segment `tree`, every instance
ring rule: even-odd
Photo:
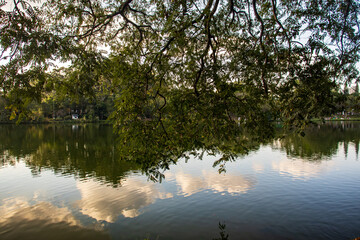
[[[272,135],[270,120],[281,119],[290,126],[304,126],[314,117],[320,117],[327,113],[333,103],[333,91],[340,83],[359,80],[359,73],[355,65],[359,59],[360,35],[358,18],[360,6],[359,1],[321,0],[302,1],[298,0],[165,0],[108,0],[103,2],[90,0],[50,0],[38,9],[21,0],[16,0],[12,12],[1,10],[1,57],[9,61],[1,67],[1,83],[4,97],[15,96],[10,103],[14,112],[23,113],[27,98],[37,98],[54,86],[59,89],[66,89],[75,95],[92,95],[95,89],[104,88],[116,96],[112,118],[123,143],[131,142],[132,132],[143,135],[158,133],[158,137],[142,137],[151,140],[167,139],[166,145],[171,144],[170,136],[180,137],[191,131],[187,128],[203,124],[225,134],[236,125],[239,132],[250,131],[261,141]],[[55,74],[49,67],[54,59],[70,63],[68,70]]]
[[[355,1],[280,1],[276,0],[260,1],[211,0],[207,1],[140,1],[132,0],[122,1],[114,0],[103,2],[84,0],[79,1],[59,0],[48,1],[39,9],[22,0],[17,0],[12,11],[1,11],[1,33],[2,59],[9,59],[1,68],[3,94],[33,92],[31,96],[38,96],[46,89],[51,81],[48,75],[50,60],[71,61],[71,66],[66,78],[72,81],[69,89],[87,93],[102,81],[110,81],[115,90],[120,90],[127,100],[133,100],[168,103],[173,90],[182,89],[185,96],[193,95],[199,100],[209,101],[217,96],[226,101],[235,101],[237,105],[245,106],[246,111],[225,108],[223,114],[230,112],[245,119],[248,114],[247,108],[269,105],[273,112],[279,111],[285,119],[312,117],[326,106],[330,91],[342,79],[349,81],[359,77],[355,65],[359,58],[359,28],[358,19],[359,3]],[[157,113],[165,108],[161,104],[155,106]],[[130,96],[126,96],[126,91],[131,91]],[[101,49],[107,49],[108,53],[103,53]]]

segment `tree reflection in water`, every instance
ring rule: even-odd
[[[320,161],[329,158],[337,152],[340,146],[344,146],[345,155],[349,144],[354,144],[357,155],[359,151],[360,123],[354,122],[337,122],[308,127],[305,132],[305,136],[301,137],[295,133],[287,133],[283,138],[284,130],[279,129],[275,132],[268,128],[249,129],[241,128],[235,124],[227,127],[220,125],[209,125],[208,122],[192,124],[186,126],[182,123],[163,123],[166,131],[157,127],[151,132],[146,132],[152,122],[138,122],[125,132],[120,133],[115,137],[112,127],[105,125],[7,125],[0,125],[1,136],[0,141],[1,160],[0,165],[13,165],[22,158],[31,169],[34,175],[41,173],[42,169],[52,169],[56,174],[73,175],[82,179],[92,178],[110,184],[115,187],[121,184],[121,180],[131,172],[141,172],[147,175],[152,181],[161,181],[164,176],[164,171],[169,168],[171,164],[176,164],[179,159],[193,157],[201,159],[207,155],[214,155],[218,157],[213,164],[220,172],[226,171],[226,161],[234,161],[237,157],[259,149],[261,144],[268,144],[273,148],[286,152],[289,156],[304,159],[308,161]]]
[[[305,137],[300,137],[295,133],[287,134],[282,138],[272,142],[271,147],[275,149],[279,149],[286,152],[289,157],[300,158],[312,161],[328,159],[338,152],[340,146],[344,147],[345,158],[347,155],[349,144],[353,144],[356,152],[357,157],[359,152],[360,128],[360,122],[327,122],[329,123],[309,126],[305,131]]]
[[[50,170],[59,175],[70,175],[82,181],[74,181],[79,196],[68,205],[63,205],[56,202],[42,202],[47,198],[35,200],[31,198],[27,200],[15,199],[3,199],[3,207],[0,211],[4,221],[0,221],[0,235],[5,236],[3,231],[18,235],[8,236],[8,240],[22,237],[38,225],[38,238],[46,239],[50,230],[52,233],[65,229],[63,234],[86,236],[108,237],[107,233],[80,222],[75,213],[99,223],[116,224],[120,221],[129,222],[146,216],[146,208],[157,202],[170,202],[177,198],[186,198],[190,201],[203,194],[208,190],[218,195],[249,196],[254,188],[264,181],[245,173],[233,174],[230,168],[225,176],[203,169],[195,175],[183,170],[180,163],[169,171],[165,171],[173,164],[177,164],[179,159],[192,158],[206,159],[208,164],[214,158],[213,167],[220,171],[226,170],[225,164],[253,151],[257,151],[263,144],[268,146],[267,151],[275,148],[298,160],[294,161],[285,160],[267,161],[269,167],[280,174],[286,174],[292,178],[311,179],[330,164],[318,164],[329,159],[343,148],[346,156],[348,146],[358,154],[360,131],[360,123],[352,122],[338,122],[308,127],[303,138],[293,132],[284,134],[285,130],[278,128],[273,133],[269,132],[263,137],[259,137],[255,130],[240,128],[235,124],[229,128],[219,125],[197,124],[191,129],[186,126],[162,123],[167,131],[146,132],[143,124],[153,124],[145,121],[136,128],[129,128],[129,135],[113,134],[113,128],[106,125],[0,125],[0,163],[2,167],[9,165],[25,165],[31,169],[33,175],[42,174],[43,170]],[[228,230],[223,223],[219,223],[219,233],[209,236],[218,239],[228,239],[228,231],[233,234],[231,224]],[[133,172],[145,173],[152,181],[160,181],[165,175],[168,182],[160,184],[146,182],[147,178]],[[151,219],[152,224],[167,222],[170,216],[156,216],[157,220]],[[169,183],[177,186],[174,191],[166,187]],[[22,223],[24,227],[21,231],[12,231]],[[29,183],[17,191],[21,192],[33,183]],[[264,166],[254,166],[257,172]],[[53,189],[56,183],[48,187]],[[260,163],[255,159],[252,163]],[[184,217],[190,219],[189,214]]]

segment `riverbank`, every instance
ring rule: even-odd
[[[22,121],[19,123],[18,124],[78,124],[94,123],[99,124],[111,125],[111,122],[108,120],[94,120],[96,121],[84,120],[79,119],[77,120],[58,120],[40,121]],[[16,121],[0,121],[0,124],[16,124]]]
[[[62,120],[52,120],[48,119],[50,120],[38,121],[22,121],[18,124],[76,124],[93,123],[111,125],[112,123],[108,120],[86,120],[82,119]],[[339,121],[360,121],[360,117],[326,117],[321,119],[319,118],[315,118],[310,121],[317,122],[321,122],[326,121],[324,122]],[[0,121],[0,124],[16,124],[18,123],[15,121]],[[278,122],[282,122],[280,121],[275,121]]]
[[[360,117],[358,116],[354,117],[326,117],[322,119],[318,118],[313,119],[312,121],[324,121],[322,120],[327,121],[360,121]]]

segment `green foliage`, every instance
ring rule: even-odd
[[[79,1],[57,0],[48,1],[40,8],[32,8],[31,4],[18,0],[12,12],[1,10],[1,58],[8,61],[1,69],[3,93],[21,90],[38,99],[50,86],[77,99],[84,95],[94,96],[94,90],[105,85],[111,91],[124,94],[123,101],[142,103],[148,96],[169,98],[164,92],[170,93],[174,89],[208,97],[207,101],[214,101],[223,94],[231,95],[237,92],[242,96],[241,103],[247,110],[254,108],[249,102],[257,99],[267,106],[274,117],[277,113],[292,124],[298,119],[315,117],[319,111],[326,111],[331,100],[327,98],[340,80],[352,81],[358,79],[358,71],[355,66],[359,58],[360,39],[358,25],[359,2],[353,1],[279,1],[226,1],[210,0],[204,3],[197,1],[108,1],[102,4],[93,0]],[[58,61],[69,61],[70,67],[58,75],[56,85],[46,73],[50,72],[48,66],[54,58]],[[307,105],[305,113],[294,105]],[[27,101],[22,100],[17,106]]]
[[[269,125],[265,114],[252,116],[247,119],[233,120],[230,114],[237,110],[237,99],[233,100],[218,98],[213,102],[208,102],[208,96],[196,97],[190,90],[187,94],[180,90],[173,90],[166,102],[160,97],[157,104],[151,105],[157,100],[151,99],[144,99],[141,104],[133,101],[126,102],[127,97],[119,99],[116,114],[112,116],[118,136],[119,150],[124,159],[137,162],[146,172],[152,180],[162,180],[162,175],[159,170],[168,169],[170,164],[176,163],[179,158],[187,158],[191,155],[198,157],[206,153],[212,155],[220,155],[219,161],[214,162],[214,166],[218,166],[220,172],[225,170],[225,162],[233,160],[238,156],[258,148],[260,143],[266,142],[274,136],[273,128]],[[144,115],[144,109],[149,105],[153,107],[150,116]],[[258,124],[260,117],[264,117],[263,124]],[[223,105],[220,109],[218,104]]]
[[[88,111],[88,118],[105,115],[105,107],[97,102],[107,101],[105,95],[114,100],[114,108],[107,108],[111,115],[122,146],[123,156],[132,157],[148,155],[150,165],[165,165],[190,150],[184,143],[191,142],[191,146],[209,151],[222,151],[227,159],[232,158],[227,149],[236,148],[232,153],[246,152],[256,142],[264,142],[273,135],[272,120],[282,120],[288,126],[302,129],[313,118],[329,114],[335,105],[336,91],[341,84],[359,81],[359,72],[356,65],[359,60],[360,34],[358,20],[360,5],[358,1],[313,0],[309,1],[267,0],[263,1],[227,0],[190,1],[130,0],[123,1],[111,0],[102,2],[90,0],[47,0],[41,8],[19,7],[25,2],[17,0],[12,11],[0,11],[0,32],[1,60],[6,62],[0,69],[1,94],[7,99],[13,116],[20,120],[28,116],[27,106],[52,94],[55,89],[58,100],[74,102],[80,106],[85,106],[84,101],[96,105]],[[52,66],[53,61],[67,63],[69,67],[56,68]],[[242,139],[239,133],[251,136]],[[230,131],[235,138],[228,139]]]

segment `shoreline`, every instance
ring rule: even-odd
[[[46,124],[87,124],[92,123],[97,124],[108,125],[112,125],[111,121],[105,120],[90,121],[84,120],[60,120],[58,121],[23,121],[19,123],[16,123],[16,121],[8,121],[0,122],[0,124],[13,124],[18,125],[35,124],[33,125],[39,124],[37,125]]]
[[[0,121],[0,124],[14,124],[18,125],[25,124],[84,124],[91,123],[108,125],[112,125],[111,121],[109,120],[83,120],[77,119],[79,120],[59,120],[39,121],[20,121],[22,122],[18,123],[15,121]],[[327,117],[322,119],[318,118],[311,119],[311,121],[316,122],[331,122],[350,121],[360,121],[360,117],[348,118],[331,118]],[[272,122],[283,122],[281,121],[276,120]]]

